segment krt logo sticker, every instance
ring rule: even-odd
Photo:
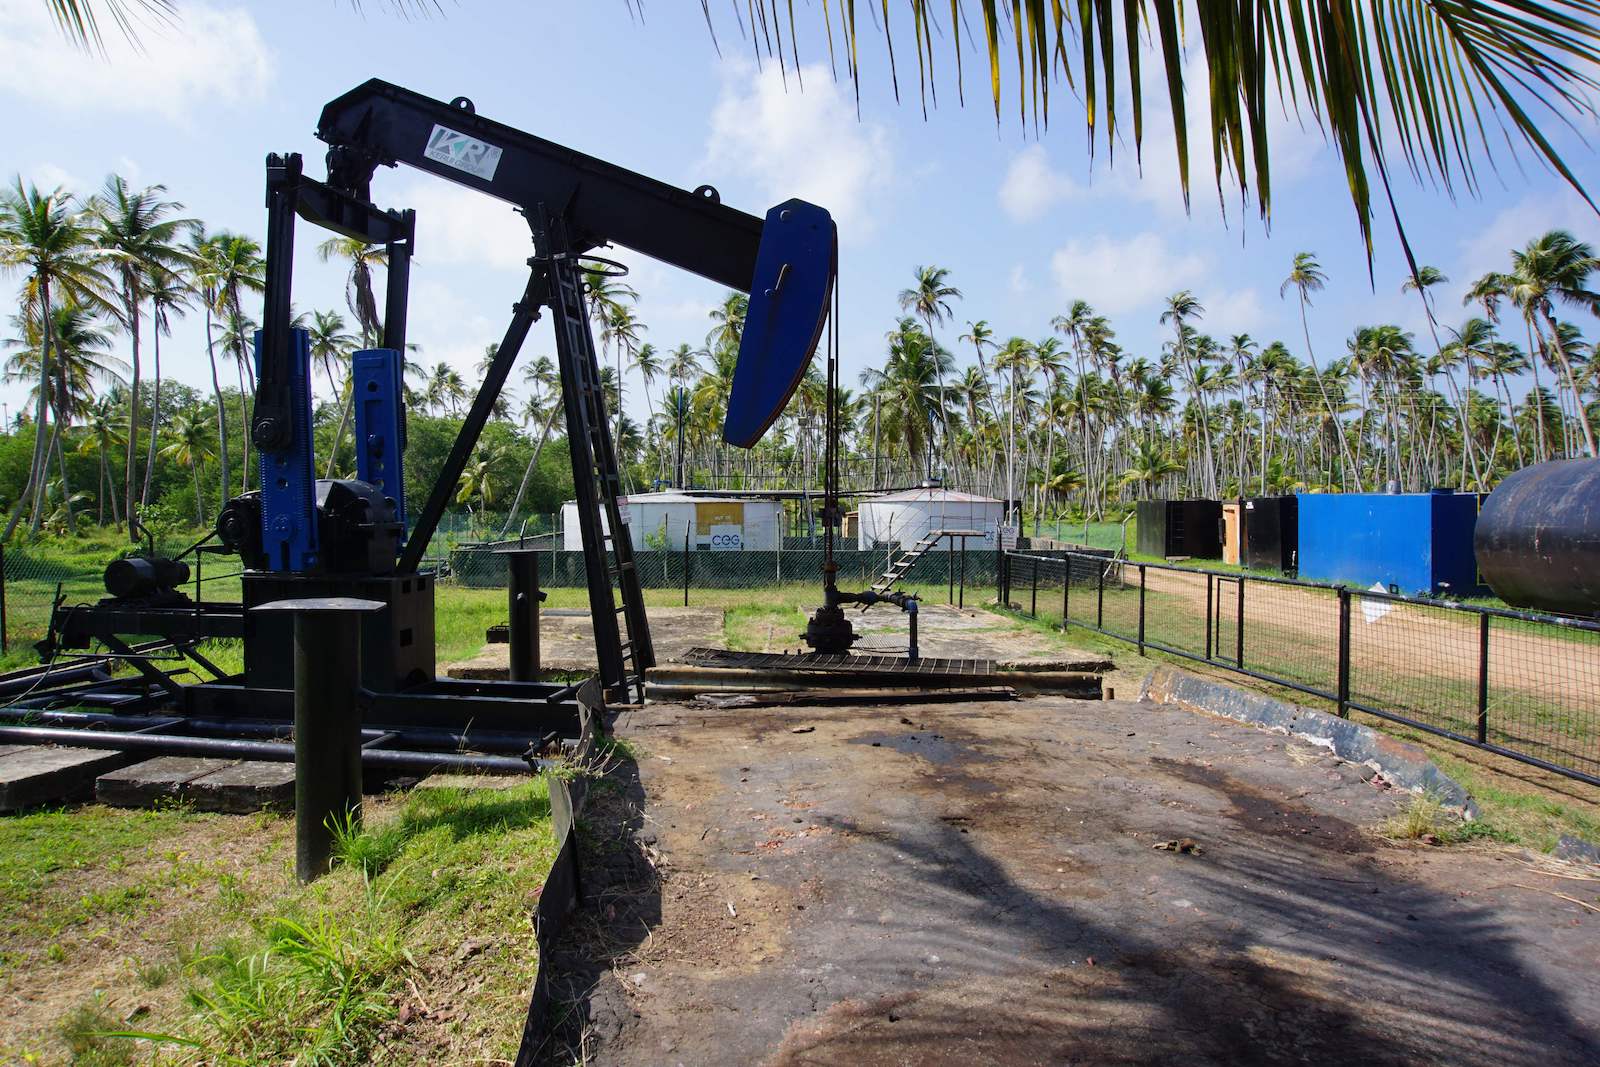
[[[424,152],[425,157],[487,180],[492,180],[502,154],[502,149],[439,125],[435,124]]]

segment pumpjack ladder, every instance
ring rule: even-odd
[[[541,250],[549,289],[547,297],[555,333],[566,421],[574,471],[574,488],[601,682],[608,700],[627,702],[630,687],[643,702],[645,670],[655,665],[653,645],[631,542],[620,511],[621,476],[607,419],[598,363],[588,319],[583,278],[577,255],[570,252],[560,223],[548,221],[535,239]],[[626,641],[617,617],[625,619]]]

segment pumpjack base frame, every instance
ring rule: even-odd
[[[141,754],[194,754],[196,738],[205,738],[224,756],[230,742],[241,741],[239,758],[251,758],[250,745],[287,736],[293,720],[293,634],[275,630],[273,614],[249,611],[251,605],[302,596],[351,595],[383,600],[392,610],[369,614],[362,638],[363,674],[360,700],[367,750],[419,766],[449,758],[470,769],[474,750],[483,769],[508,770],[507,754],[519,755],[534,770],[537,755],[567,748],[603,722],[604,703],[598,685],[467,680],[434,677],[433,574],[347,578],[246,573],[243,603],[57,605],[52,618],[52,663],[0,676],[0,729],[7,742],[64,743],[62,728],[85,729],[101,748],[109,743],[103,732],[121,730],[150,739],[136,742]],[[221,671],[198,646],[213,638],[244,638],[246,669],[241,675]],[[97,644],[104,650],[75,654]]]

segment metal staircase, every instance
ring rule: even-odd
[[[943,529],[929,532],[908,551],[890,564],[889,568],[870,587],[871,591],[880,595],[890,590],[911,568],[924,555],[946,534]],[[862,605],[860,611],[865,611],[868,605]]]
[[[622,518],[620,472],[607,419],[598,366],[584,299],[583,279],[576,256],[557,251],[549,259],[549,304],[555,330],[567,427],[575,475],[574,484],[601,683],[609,701],[627,702],[631,687],[642,704],[644,697],[644,672],[655,665],[653,646],[630,538]],[[627,641],[617,619],[620,615],[625,619]]]

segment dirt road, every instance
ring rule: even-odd
[[[1546,891],[1593,900],[1600,886],[1531,872],[1520,854],[1394,846],[1368,831],[1402,803],[1354,767],[1267,732],[1168,707],[1041,698],[1022,702],[879,709],[785,709],[781,714],[654,707],[622,716],[617,733],[638,745],[639,757],[585,815],[588,898],[555,962],[590,1064],[1338,1063],[1575,1064],[1600,1062],[1600,917]],[[1152,847],[1189,839],[1199,854]]]

